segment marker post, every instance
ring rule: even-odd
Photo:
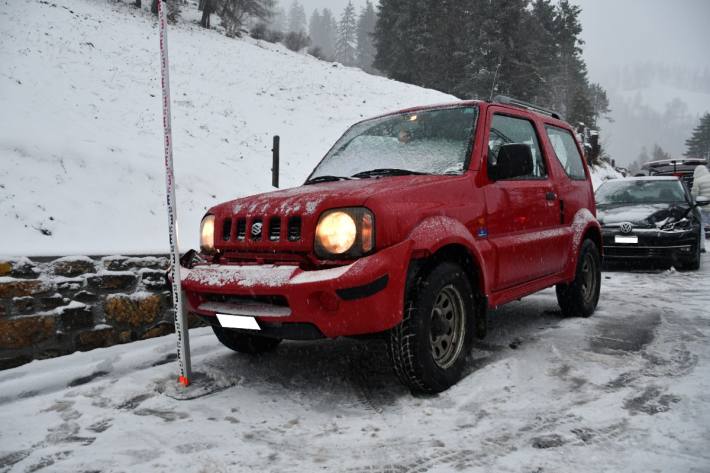
[[[161,67],[163,108],[164,143],[166,179],[166,190],[170,245],[171,249],[170,258],[170,268],[171,290],[174,313],[174,322],[177,339],[177,358],[179,370],[178,382],[184,386],[189,386],[191,377],[191,364],[187,315],[183,309],[180,272],[180,260],[176,226],[177,218],[173,164],[170,97],[166,6],[163,0],[158,0],[158,8],[160,39]]]

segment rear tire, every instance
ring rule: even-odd
[[[230,349],[241,353],[252,354],[256,354],[274,351],[282,340],[280,339],[242,333],[213,325],[212,327],[215,334],[219,341],[225,346]]]
[[[402,322],[390,331],[389,351],[394,369],[400,380],[413,391],[427,393],[437,393],[445,390],[457,382],[461,377],[467,356],[470,350],[474,328],[474,315],[476,307],[472,288],[466,274],[460,266],[449,262],[442,262],[431,270],[415,280],[414,287],[408,289],[405,304]]]
[[[600,292],[601,278],[601,260],[598,248],[592,240],[585,239],[580,249],[574,281],[568,284],[557,284],[556,289],[557,299],[563,315],[567,317],[590,317],[597,307]]]

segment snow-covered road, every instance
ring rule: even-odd
[[[705,255],[701,272],[605,272],[599,311],[590,319],[561,319],[551,289],[491,313],[491,334],[472,354],[467,377],[449,391],[434,397],[414,397],[399,384],[390,370],[383,344],[348,340],[282,344],[274,354],[256,358],[235,354],[218,345],[209,329],[192,330],[193,367],[204,374],[184,396],[175,387],[174,336],[41,361],[0,373],[0,471],[135,472],[319,471],[376,472],[581,472],[620,471],[710,472],[710,257]],[[204,385],[220,390],[192,400],[175,398],[197,396]]]

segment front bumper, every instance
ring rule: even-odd
[[[284,338],[317,338],[318,333],[330,338],[341,336],[370,334],[384,331],[397,325],[402,319],[404,291],[412,242],[404,242],[355,261],[350,265],[321,270],[305,271],[294,265],[199,265],[186,271],[181,285],[186,294],[187,309],[216,325],[216,313],[253,316],[261,327],[263,335]]]
[[[687,231],[677,232],[664,231],[649,229],[635,229],[629,234],[621,234],[617,228],[603,228],[604,259],[610,261],[626,259],[627,260],[655,260],[671,262],[687,260],[693,257],[696,253],[699,242],[698,237],[699,230],[696,226]],[[638,243],[619,243],[615,240],[617,236],[638,238]]]

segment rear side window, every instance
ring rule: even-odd
[[[574,138],[571,133],[567,130],[553,126],[547,124],[546,131],[549,139],[551,143],[556,157],[569,177],[573,179],[586,179],[583,163]]]
[[[540,148],[537,136],[533,124],[529,121],[525,119],[512,117],[503,115],[494,115],[492,121],[489,138],[489,159],[497,157],[501,146],[508,144],[525,144],[530,147],[533,159],[533,170],[530,175],[521,177],[515,179],[542,179],[547,176],[547,172]]]

